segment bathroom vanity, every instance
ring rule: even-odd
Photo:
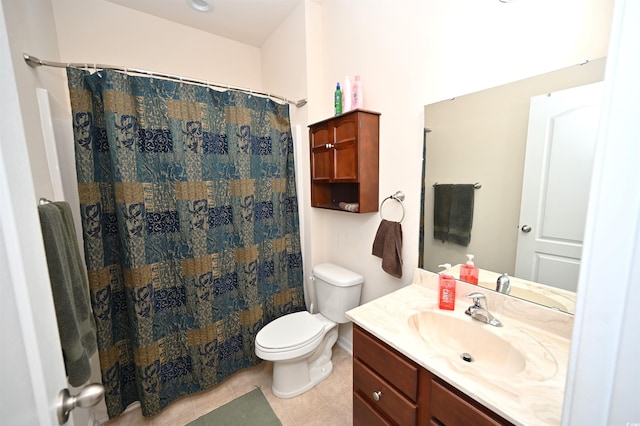
[[[507,425],[560,424],[572,323],[571,315],[495,293],[486,292],[489,309],[505,325],[496,327],[471,319],[464,311],[472,302],[465,297],[481,288],[465,283],[457,283],[456,309],[452,311],[437,310],[437,274],[417,269],[411,285],[349,311],[347,315],[353,322],[353,407],[354,425]]]
[[[370,426],[375,425],[424,425],[429,424],[482,426],[487,425],[508,425],[512,424],[470,398],[359,327],[354,325],[353,339],[354,343],[353,379],[354,393],[354,425]]]

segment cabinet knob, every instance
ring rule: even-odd
[[[372,395],[372,396],[375,401],[379,401],[381,398],[382,392],[380,391],[374,391]]]
[[[328,149],[330,149],[334,147],[334,145],[332,144],[325,144],[325,148]]]

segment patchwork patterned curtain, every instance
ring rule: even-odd
[[[67,71],[72,109],[78,182],[86,258],[92,303],[98,330],[99,355],[109,417],[116,417],[132,402],[141,401],[143,415],[152,416],[178,397],[213,386],[235,372],[260,362],[254,354],[254,338],[263,325],[282,315],[304,309],[303,279],[293,158],[293,145],[287,105],[233,91],[219,92],[200,86],[145,77],[130,76],[107,69],[93,74],[69,67]]]

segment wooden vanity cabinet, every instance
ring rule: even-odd
[[[379,113],[358,109],[322,121],[309,126],[311,166],[311,206],[338,210],[340,202],[359,204],[359,213],[378,212],[379,160]]]
[[[472,425],[481,426],[511,425],[512,424],[467,396],[381,341],[355,324],[353,328],[353,426],[392,425],[408,426],[413,425],[464,426]]]

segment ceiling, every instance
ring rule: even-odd
[[[214,10],[207,12],[201,12],[190,7],[188,0],[106,0],[116,4],[178,23],[246,44],[259,47],[289,15],[303,0],[212,0]]]

